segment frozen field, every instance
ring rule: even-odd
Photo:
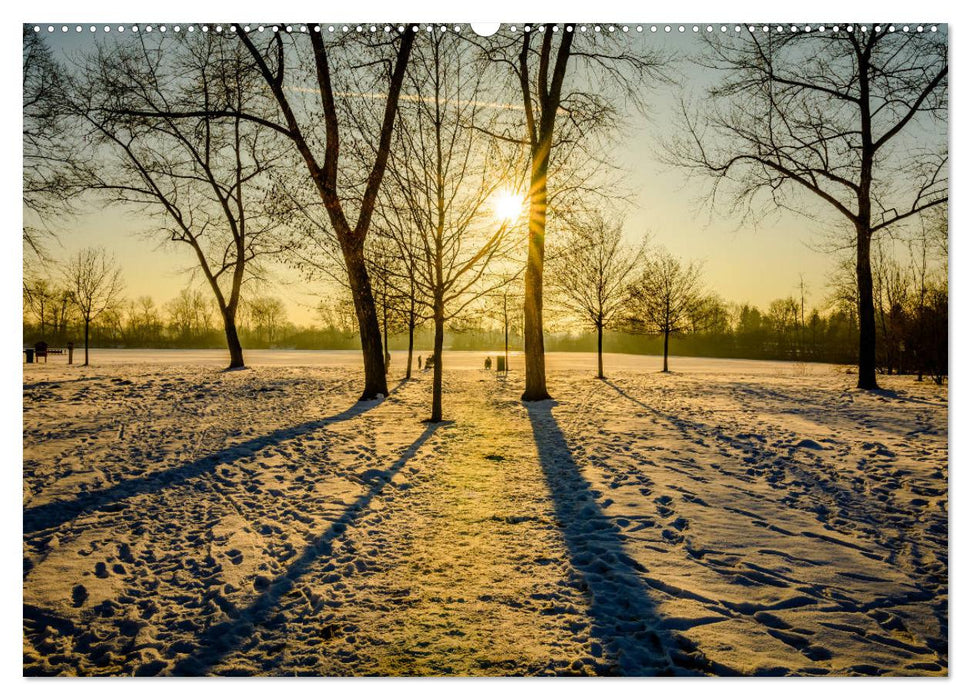
[[[549,387],[557,401],[523,405],[517,371],[505,382],[480,369],[484,353],[447,353],[445,424],[425,425],[432,375],[399,383],[385,401],[358,404],[357,353],[247,353],[252,369],[224,374],[222,353],[95,351],[93,368],[68,367],[59,361],[24,367],[24,668],[26,674],[500,675],[521,674],[918,674],[947,674],[947,390],[909,377],[882,377],[885,392],[859,392],[854,377],[832,366],[673,358],[671,376],[656,373],[658,358],[607,356],[608,381],[592,378],[593,355],[551,355]],[[404,359],[396,353],[391,376],[398,377]]]
[[[716,373],[765,374],[790,376],[840,371],[835,366],[816,363],[797,363],[754,360],[682,357],[670,356],[671,370],[695,373]],[[120,364],[191,365],[222,368],[228,365],[229,357],[225,350],[143,349],[93,349],[91,353],[92,363],[97,366]],[[322,366],[358,369],[362,366],[360,350],[245,350],[245,360],[249,367],[293,366]],[[661,367],[661,356],[605,353],[605,367],[618,371],[658,371]],[[552,369],[596,370],[596,357],[593,353],[547,353],[547,368]],[[498,351],[445,351],[444,365],[450,369],[482,369],[487,356],[496,357]],[[402,374],[407,358],[406,351],[392,351],[391,376]],[[510,366],[513,371],[523,371],[522,353],[510,351]],[[49,364],[65,364],[65,358],[52,356]],[[415,356],[429,357],[428,351],[416,351]],[[83,358],[83,351],[76,351],[76,357]]]

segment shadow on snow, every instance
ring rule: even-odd
[[[426,441],[446,422],[428,425],[414,442],[401,453],[394,463],[373,480],[371,488],[357,499],[289,565],[284,573],[271,582],[263,593],[231,620],[214,625],[203,633],[192,653],[175,666],[172,675],[183,676],[207,675],[229,654],[240,646],[241,641],[252,634],[254,627],[266,624],[275,608],[282,598],[293,589],[296,580],[305,574],[316,561],[331,554],[333,541],[342,535],[402,468],[411,460]]]
[[[582,576],[589,592],[592,632],[603,644],[606,651],[616,662],[615,672],[624,676],[690,675],[702,670],[710,671],[703,659],[693,657],[679,648],[665,628],[640,575],[646,569],[625,552],[622,534],[600,507],[591,491],[591,485],[582,475],[564,435],[552,413],[553,401],[525,403],[546,482],[553,500],[556,517],[563,534],[572,565]]]
[[[252,452],[296,438],[339,422],[351,419],[377,406],[380,402],[358,402],[349,408],[330,417],[276,430],[268,434],[226,447],[217,452],[173,468],[126,480],[108,488],[81,494],[70,500],[57,501],[25,509],[23,515],[24,536],[64,524],[86,512],[109,510],[120,501],[140,495],[154,493],[214,471],[216,467],[231,464],[247,453]]]

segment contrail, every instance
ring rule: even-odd
[[[458,104],[462,106],[473,106],[504,110],[524,111],[524,106],[520,104],[473,100],[458,100],[444,99],[444,104]],[[337,91],[334,96],[364,99],[384,100],[388,97],[387,93],[369,92],[347,92]],[[416,95],[401,94],[399,100],[415,102],[434,103],[435,98]],[[288,86],[283,89],[294,92],[319,93],[319,89],[295,86]]]

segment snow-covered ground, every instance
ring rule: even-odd
[[[91,350],[91,362],[98,365],[121,364],[191,365],[221,368],[229,365],[228,351],[213,349],[186,350],[182,349],[96,349]],[[797,363],[757,360],[682,357],[673,356],[669,358],[672,369],[686,372],[720,374],[729,373],[782,375],[828,373],[835,367],[818,363]],[[244,351],[247,366],[255,367],[286,366],[312,366],[343,367],[354,371],[362,366],[360,350],[256,350]],[[616,371],[654,371],[662,368],[662,358],[658,356],[606,353],[604,365]],[[551,352],[546,355],[547,368],[585,370],[596,367],[596,356],[591,353]],[[445,351],[444,365],[451,370],[483,368],[485,358],[490,355],[494,361],[499,353],[495,351]],[[407,358],[407,351],[392,351],[391,376],[402,374]],[[510,351],[510,366],[513,371],[523,371],[523,357],[520,351]],[[66,364],[65,357],[51,356],[49,363]],[[428,358],[429,351],[415,351],[415,357]],[[83,351],[76,351],[76,357],[83,358]]]
[[[24,671],[28,674],[465,674],[942,674],[947,672],[947,391],[911,377],[883,377],[884,392],[858,392],[852,375],[830,366],[675,358],[670,376],[656,373],[656,358],[609,356],[607,381],[593,379],[590,355],[551,356],[549,379],[555,402],[520,403],[521,377],[515,370],[506,381],[480,369],[483,353],[448,354],[446,371],[445,424],[426,425],[431,373],[399,383],[385,401],[358,404],[359,372],[353,362],[269,362],[250,352],[251,369],[224,374],[216,363],[109,362],[99,350],[92,368],[52,363],[24,367]]]

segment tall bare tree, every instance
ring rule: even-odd
[[[259,75],[277,103],[282,122],[272,122],[273,127],[291,140],[305,166],[323,204],[340,247],[356,310],[364,360],[365,385],[361,400],[388,395],[384,352],[371,283],[366,264],[365,246],[381,184],[385,173],[404,74],[414,41],[414,33],[408,27],[390,41],[379,42],[378,49],[397,43],[393,61],[384,53],[365,63],[387,65],[384,107],[373,155],[372,166],[367,174],[363,191],[357,199],[357,220],[351,221],[338,181],[341,147],[341,129],[332,73],[330,55],[319,27],[310,26],[309,36],[312,52],[313,71],[323,116],[324,134],[321,140],[313,139],[313,127],[302,126],[291,100],[292,88],[286,84],[286,51],[282,31],[275,31],[271,40],[260,47],[239,24],[235,30],[253,58]],[[310,114],[316,120],[320,115]]]
[[[726,184],[732,206],[757,217],[783,206],[817,218],[822,205],[853,230],[859,323],[859,388],[876,389],[876,342],[870,245],[875,236],[947,201],[947,31],[910,33],[863,25],[810,32],[754,33],[746,37],[705,36],[708,51],[702,64],[723,76],[696,113],[685,106],[686,136],[672,148],[673,161],[715,179],[711,192],[714,200],[722,184]]]
[[[685,264],[662,248],[650,253],[645,263],[643,272],[630,289],[627,324],[628,330],[641,333],[662,335],[663,339],[663,372],[668,372],[669,336],[684,332],[692,328],[692,322],[703,299],[700,278],[701,266],[693,262]]]
[[[54,221],[70,209],[71,199],[77,192],[75,176],[83,170],[77,141],[72,137],[71,124],[65,102],[63,72],[41,35],[25,24],[23,28],[23,203],[25,218],[22,234],[26,262],[30,264],[48,259],[44,240],[53,237],[52,226]]]
[[[64,273],[65,283],[71,294],[71,300],[78,312],[83,323],[84,345],[84,365],[89,365],[89,340],[91,323],[110,310],[120,301],[123,288],[121,273],[113,257],[102,248],[88,248],[80,251],[65,264]]]
[[[576,320],[595,329],[597,334],[597,376],[604,379],[603,360],[603,333],[617,319],[627,300],[628,288],[633,281],[644,256],[646,239],[638,245],[625,243],[621,223],[608,221],[601,216],[594,216],[584,225],[575,226],[561,243],[554,247],[550,257],[551,285],[555,293],[555,300]]]
[[[619,121],[619,105],[644,107],[648,82],[663,78],[664,61],[660,52],[634,46],[627,35],[614,31],[612,25],[587,25],[588,32],[578,33],[573,25],[525,25],[521,35],[499,36],[486,43],[489,59],[509,69],[523,107],[521,123],[530,157],[529,178],[529,228],[528,251],[524,281],[524,311],[525,401],[536,401],[550,398],[546,383],[543,314],[543,288],[546,232],[554,193],[588,189],[582,182],[565,187],[563,183],[551,183],[551,175],[566,172],[555,167],[553,153],[563,162],[572,154],[583,153],[588,157],[603,146],[595,137],[616,127]]]
[[[442,421],[443,350],[445,322],[505,280],[491,278],[488,265],[516,243],[508,234],[523,205],[515,193],[518,158],[485,133],[495,118],[496,105],[485,98],[485,78],[470,59],[474,47],[451,35],[434,33],[416,47],[405,79],[410,98],[399,110],[399,123],[389,165],[389,177],[382,225],[403,252],[416,260],[414,280],[419,290],[418,298],[428,302],[434,327],[433,378],[431,422]],[[501,202],[510,208],[506,212],[496,206]]]
[[[258,83],[274,107],[275,114],[265,115],[263,110],[214,103],[195,108],[174,104],[165,115],[173,120],[206,117],[234,121],[239,120],[261,125],[285,137],[293,146],[291,153],[302,163],[325,210],[341,252],[358,319],[366,381],[361,401],[388,395],[381,333],[365,257],[365,244],[387,162],[404,73],[415,38],[410,25],[379,35],[365,34],[339,37],[328,43],[342,49],[344,61],[339,72],[332,67],[334,58],[319,26],[309,22],[302,32],[286,32],[284,25],[271,25],[262,36],[238,23],[231,27],[253,61],[239,78],[250,86]],[[374,133],[362,135],[372,149],[372,165],[363,177],[340,178],[342,145],[351,130],[342,127],[340,102],[380,99],[384,107]],[[314,86],[308,89],[301,83],[308,63]],[[342,76],[348,85],[334,87]]]
[[[555,54],[553,47],[555,25],[547,25],[539,41],[538,60],[531,65],[530,56],[536,53],[532,41],[533,33],[524,32],[516,70],[520,83],[530,150],[529,217],[529,234],[528,253],[524,281],[524,333],[525,385],[523,399],[530,401],[550,399],[546,384],[545,349],[543,331],[543,280],[548,201],[548,177],[556,117],[562,100],[563,86],[574,36],[573,30],[561,32]]]
[[[258,109],[259,96],[245,80],[249,55],[240,45],[208,34],[168,38],[139,35],[129,40],[118,39],[92,57],[75,89],[76,107],[88,126],[97,164],[86,184],[107,197],[109,201],[150,214],[161,222],[161,231],[173,242],[190,248],[196,261],[194,270],[201,273],[216,299],[225,332],[231,369],[245,366],[237,325],[244,283],[262,274],[262,262],[286,249],[289,242],[272,212],[274,195],[270,171],[283,156],[273,130],[239,117],[221,120],[208,113],[215,104],[237,113]],[[174,118],[172,110],[196,107],[197,111],[191,119]]]

